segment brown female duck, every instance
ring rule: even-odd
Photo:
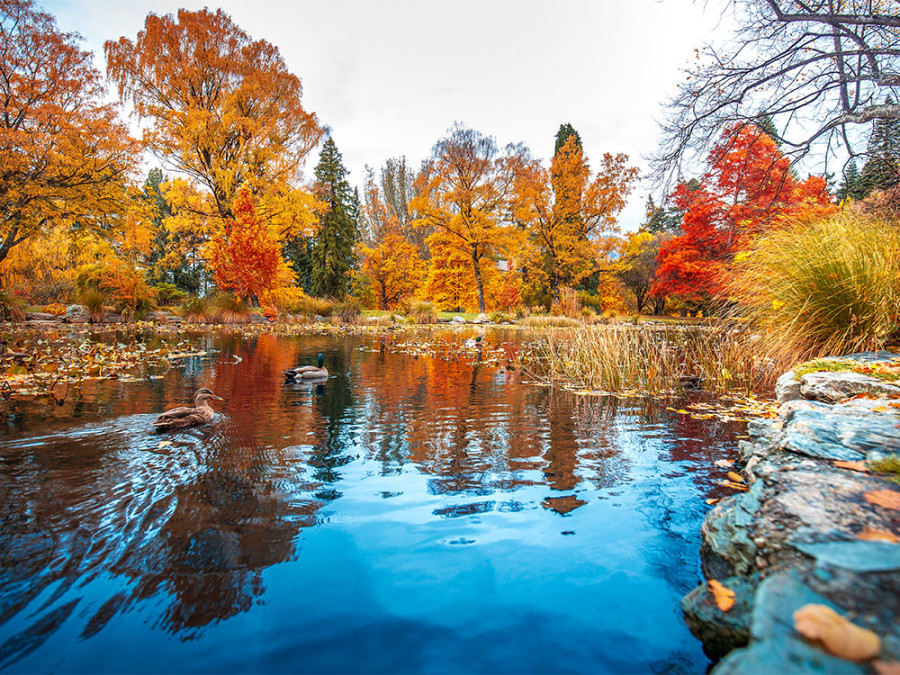
[[[174,408],[159,415],[153,424],[157,431],[174,430],[209,423],[214,417],[215,413],[209,404],[209,399],[224,400],[207,388],[201,388],[194,394],[194,405]]]

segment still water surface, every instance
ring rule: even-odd
[[[522,383],[517,372],[466,360],[450,362],[380,350],[384,336],[202,337],[212,356],[190,360],[157,381],[102,383],[80,403],[50,414],[24,405],[9,409],[0,432],[0,669],[7,672],[702,672],[709,662],[681,620],[678,599],[699,581],[699,528],[722,473],[712,462],[733,455],[737,428],[672,414],[661,401],[582,397]],[[185,401],[202,385],[225,397],[214,425],[158,436],[147,431],[156,413]],[[332,376],[323,384],[283,384],[281,370],[312,361],[321,350]],[[516,341],[516,334],[492,332],[486,342]]]

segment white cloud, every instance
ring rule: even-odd
[[[715,26],[718,17],[691,0],[557,0],[551,3],[532,0],[458,0],[448,3],[419,0],[295,0],[222,1],[221,7],[255,39],[263,38],[278,46],[290,69],[304,81],[304,105],[333,129],[333,136],[356,183],[364,181],[364,164],[378,167],[389,157],[404,154],[416,164],[428,155],[433,144],[456,119],[497,138],[500,144],[523,141],[537,157],[549,157],[558,125],[569,121],[580,133],[589,159],[605,152],[627,152],[635,164],[645,169],[642,157],[655,149],[663,102],[679,80],[679,70]],[[201,1],[141,0],[113,3],[103,0],[51,0],[42,6],[55,15],[62,30],[81,32],[102,65],[102,42],[124,36],[134,39],[149,11],[164,15],[182,6],[197,10],[206,4]],[[646,187],[637,190],[621,219],[623,226],[633,230],[642,218]]]

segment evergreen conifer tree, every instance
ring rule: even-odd
[[[570,123],[561,124],[556,135],[554,153],[554,158],[558,153],[570,136],[574,135],[576,139],[576,143],[580,148],[582,145],[580,135]]]
[[[866,195],[861,181],[861,176],[855,159],[851,159],[843,173],[843,181],[835,194],[838,201],[842,201],[848,198],[855,200],[861,199]]]
[[[862,170],[859,182],[864,197],[874,190],[884,190],[892,188],[900,184],[900,119],[877,119],[874,123],[867,150],[868,158]],[[895,105],[892,97],[887,97],[884,105]]]
[[[354,247],[358,239],[359,198],[357,191],[351,189],[346,180],[347,170],[342,163],[342,158],[333,139],[329,138],[324,144],[315,173],[317,185],[323,199],[329,206],[329,210],[321,216],[319,231],[312,251],[311,274],[312,289],[318,295],[342,299],[347,295],[351,281],[350,272],[355,262]]]

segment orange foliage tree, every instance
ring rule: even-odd
[[[281,255],[281,247],[271,228],[258,217],[250,189],[243,188],[238,191],[233,208],[234,220],[226,221],[224,226],[213,235],[208,247],[209,259],[217,286],[221,289],[231,291],[244,300],[254,300],[262,292],[277,286],[281,276],[291,273]]]
[[[750,125],[728,130],[709,157],[709,168],[699,185],[680,184],[673,194],[676,207],[684,212],[681,235],[667,241],[660,248],[656,280],[650,294],[677,295],[688,301],[701,304],[720,295],[730,265],[735,255],[755,237],[784,223],[824,216],[836,210],[823,178],[811,176],[802,182],[792,174],[789,158],[782,154],[774,140],[756,126]]]
[[[549,287],[551,298],[556,299],[562,286],[574,287],[598,269],[598,238],[616,229],[616,216],[626,204],[626,199],[638,178],[638,169],[628,166],[628,156],[604,154],[601,161],[601,170],[593,176],[576,134],[569,136],[555,156],[549,171],[537,161],[531,160],[521,163],[516,172],[513,218],[526,230],[531,249],[527,264],[529,276],[543,279]]]
[[[60,32],[51,16],[36,10],[31,0],[0,0],[0,96],[3,113],[0,117],[0,263],[12,249],[34,235],[62,225],[68,230],[90,228],[110,230],[127,201],[125,189],[129,170],[136,160],[137,146],[118,118],[116,107],[102,102],[104,94],[100,73],[93,67],[91,53],[78,49],[76,35]]]
[[[431,157],[416,181],[417,196],[410,202],[410,209],[419,214],[414,226],[435,229],[428,242],[435,260],[434,248],[438,248],[452,258],[452,264],[441,265],[433,266],[430,275],[438,285],[458,286],[457,281],[437,280],[433,278],[460,271],[460,261],[465,260],[471,273],[479,311],[486,311],[484,267],[492,265],[512,247],[517,231],[502,221],[513,186],[511,166],[515,149],[511,147],[508,157],[502,157],[493,138],[457,124],[435,146]]]
[[[414,294],[422,284],[426,265],[420,256],[418,247],[411,242],[403,231],[403,226],[394,208],[385,203],[375,182],[373,172],[369,168],[364,193],[364,215],[369,236],[374,240],[371,245],[361,244],[359,248],[362,272],[368,278],[377,299],[379,307],[384,310],[391,309]]]
[[[238,188],[249,184],[256,194],[268,184],[289,183],[295,179],[305,157],[318,143],[323,133],[315,116],[303,109],[301,80],[287,70],[278,48],[263,40],[254,41],[223,12],[178,10],[177,17],[149,14],[135,42],[123,37],[105,44],[109,78],[117,84],[120,96],[131,101],[138,116],[152,121],[143,139],[173,170],[191,177],[209,190],[217,213],[229,219]]]

